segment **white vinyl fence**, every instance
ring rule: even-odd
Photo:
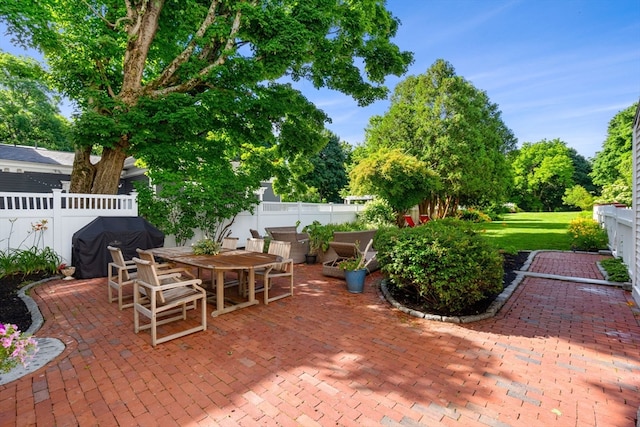
[[[71,264],[72,235],[99,216],[138,216],[138,208],[136,195],[99,195],[64,193],[59,189],[54,189],[52,193],[22,193],[0,192],[0,250],[5,251],[12,249],[28,249],[36,245],[39,249],[50,247],[63,258],[63,262]]]
[[[50,247],[63,258],[63,262],[71,264],[73,234],[99,216],[112,216],[133,217],[138,216],[137,194],[127,195],[98,195],[65,193],[56,188],[52,193],[24,193],[0,192],[0,251],[6,251],[10,249],[28,249],[34,246],[39,248]],[[261,234],[265,234],[265,227],[282,226],[291,226],[300,221],[298,231],[315,220],[323,224],[349,222],[355,220],[357,212],[363,209],[363,205],[263,202],[255,208],[255,213],[245,212],[238,214],[231,224],[231,235],[239,238],[242,246],[250,234],[250,229],[256,229]],[[171,236],[165,236],[165,246],[175,246],[175,239]],[[193,242],[202,237],[202,233],[197,230]]]
[[[593,218],[598,221],[607,232],[609,241],[609,248],[615,256],[622,259],[627,267],[632,278],[634,274],[633,268],[635,261],[633,230],[633,213],[632,209],[610,205],[603,205],[601,206],[594,206],[593,213]]]

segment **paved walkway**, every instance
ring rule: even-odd
[[[369,277],[364,294],[348,294],[343,281],[321,276],[320,266],[296,266],[296,295],[266,306],[262,304],[208,320],[210,329],[151,348],[149,334],[133,334],[132,310],[118,311],[117,306],[106,302],[106,279],[46,282],[31,292],[46,319],[37,336],[58,338],[67,345],[62,354],[44,368],[0,387],[0,425],[77,426],[236,426],[334,426],[338,425],[393,426],[633,426],[640,403],[640,315],[629,294],[620,288],[527,276],[496,317],[471,324],[450,324],[414,318],[389,307],[374,284],[380,279],[379,272]],[[603,279],[595,266],[598,255],[551,252],[538,254],[529,271]]]

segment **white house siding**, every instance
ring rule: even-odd
[[[640,280],[638,276],[640,273],[640,187],[640,103],[637,109],[633,126],[633,203],[633,233],[635,237],[635,252],[634,256],[635,262],[632,270],[633,292],[633,297],[637,305],[640,305]]]

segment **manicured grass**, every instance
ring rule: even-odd
[[[528,212],[508,214],[503,215],[503,220],[480,224],[480,230],[485,230],[485,235],[499,248],[509,252],[518,251],[541,250],[571,250],[571,238],[567,232],[569,223],[573,219],[580,216],[587,216],[591,217],[591,213],[569,212],[544,212],[540,213]]]

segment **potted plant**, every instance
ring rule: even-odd
[[[375,254],[370,260],[366,260],[365,254],[368,252],[373,243],[373,239],[371,239],[367,245],[364,252],[361,251],[359,247],[359,242],[355,242],[354,247],[354,257],[343,260],[339,264],[340,269],[344,270],[345,278],[347,285],[347,290],[352,293],[362,293],[364,289],[364,285],[367,271],[367,267],[371,261],[375,258]]]
[[[75,267],[73,266],[68,266],[67,264],[63,263],[58,266],[58,271],[64,275],[63,281],[64,280],[73,280],[73,277],[72,277],[75,272]]]
[[[217,255],[220,251],[221,246],[219,242],[213,240],[207,237],[207,238],[202,239],[192,245],[194,255]]]
[[[303,228],[303,231],[309,235],[309,250],[306,259],[307,264],[314,264],[320,251],[326,249],[325,246],[332,237],[332,230],[322,224],[316,220],[313,223],[308,225]]]

